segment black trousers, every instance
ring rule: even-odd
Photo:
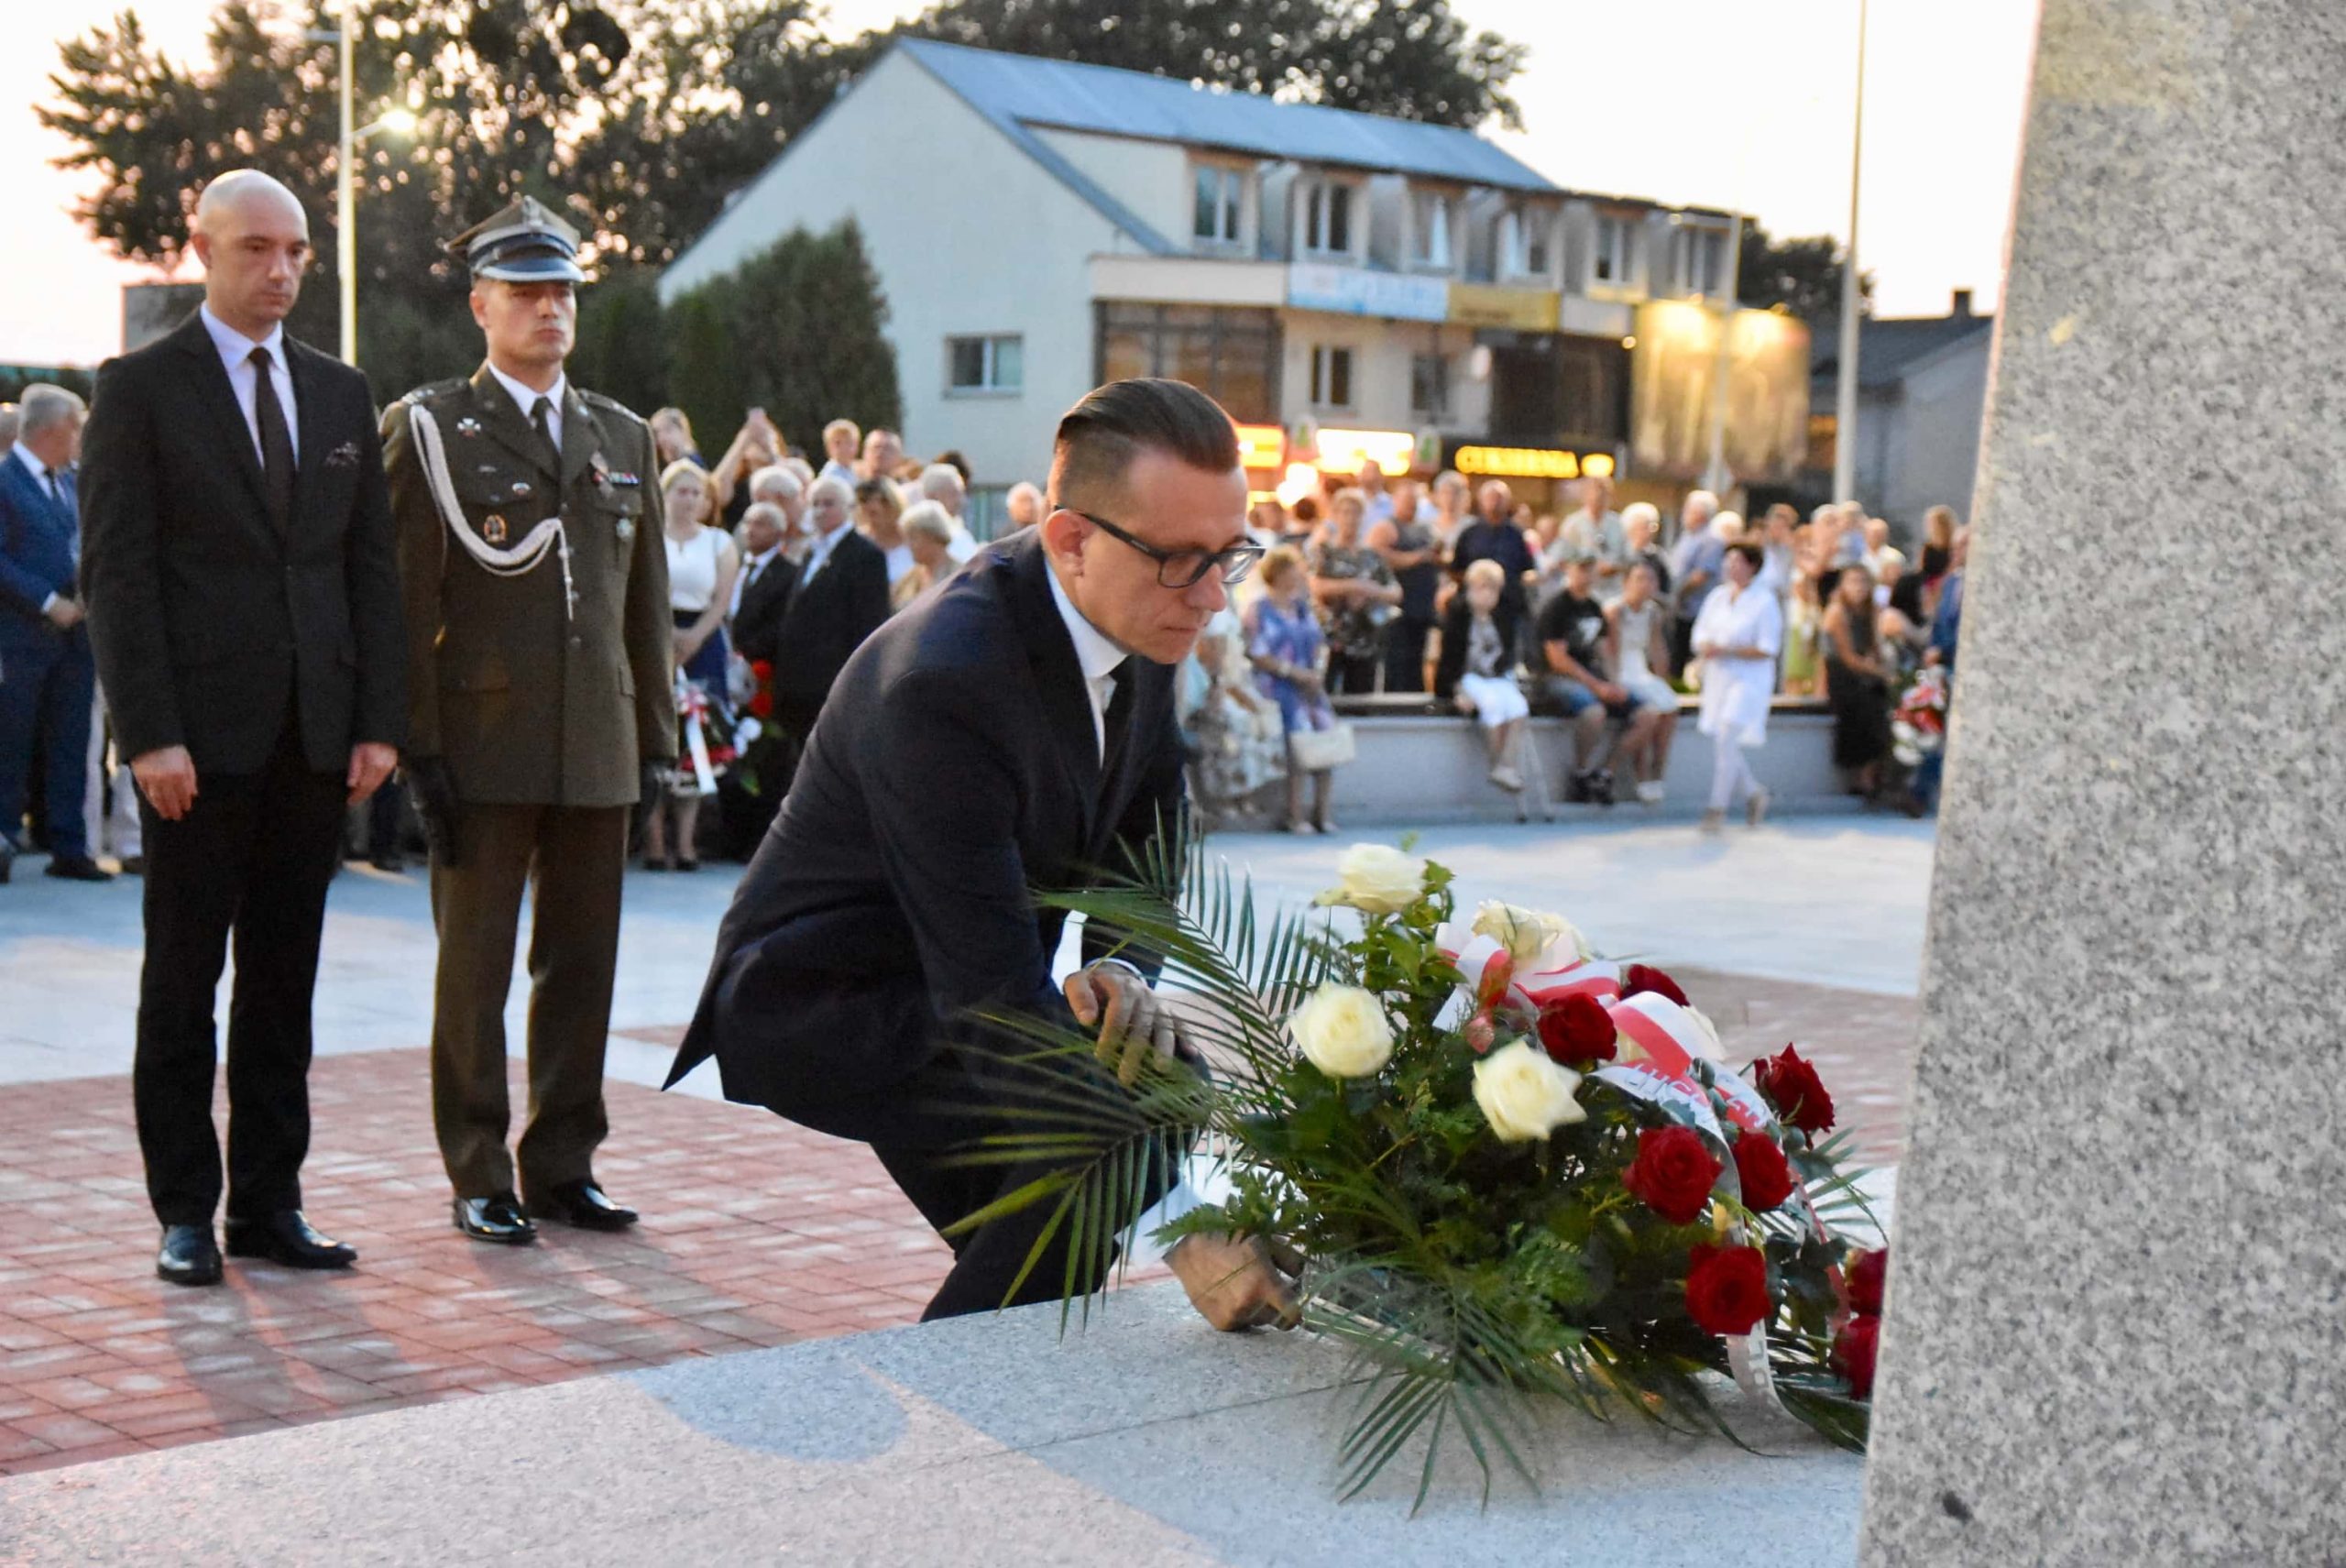
[[[870,1144],[893,1179],[941,1235],[959,1220],[1069,1163],[1065,1158],[973,1165],[967,1157],[991,1134],[1097,1131],[1080,1121],[1060,1130],[1039,1113],[1058,1102],[1042,1079],[1005,1068],[981,1042],[944,1041],[916,970],[899,981],[823,972],[814,953],[872,948],[833,946],[863,940],[850,924],[816,916],[733,957],[718,995],[717,1055],[728,1100],[759,1104],[818,1131]],[[922,1315],[925,1321],[1058,1299],[1065,1287],[1072,1227],[1062,1225],[1022,1283],[1018,1278],[1057,1206],[1053,1197],[967,1233],[946,1235],[956,1261]],[[1177,1150],[1166,1149],[1150,1170],[1152,1204],[1174,1185]],[[1107,1276],[1105,1259],[1099,1273],[1076,1281],[1080,1291],[1098,1288]]]
[[[1365,654],[1331,654],[1327,673],[1327,688],[1331,695],[1368,695],[1374,693],[1382,655],[1375,652]]]
[[[1424,667],[1425,650],[1432,622],[1407,620],[1396,620],[1388,629],[1385,657],[1385,692],[1389,693],[1422,693],[1426,688]]]
[[[147,872],[143,886],[145,940],[132,1084],[151,1204],[162,1223],[209,1224],[223,1195],[222,1158],[212,1115],[216,992],[232,938],[236,969],[227,1031],[227,1215],[255,1219],[301,1205],[299,1173],[311,1140],[306,1077],[312,1048],[312,1005],[327,891],[337,865],[347,792],[343,775],[313,773],[301,754],[298,726],[290,719],[270,761],[258,775],[202,774],[192,807],[177,821],[166,821],[141,799]]]

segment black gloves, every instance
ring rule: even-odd
[[[459,805],[452,774],[444,760],[438,757],[411,757],[403,760],[401,770],[417,806],[432,859],[444,867],[454,868],[460,863],[458,836]]]

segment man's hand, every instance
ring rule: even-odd
[[[45,612],[46,617],[56,630],[69,630],[84,619],[84,611],[78,599],[62,594],[55,596]]]
[[[1178,1025],[1172,1013],[1155,993],[1146,980],[1128,965],[1116,960],[1103,960],[1086,967],[1067,980],[1064,993],[1080,1025],[1088,1027],[1099,1025],[1097,1054],[1102,1063],[1113,1068],[1121,1083],[1129,1088],[1138,1080],[1145,1058],[1151,1050],[1169,1061],[1178,1058],[1180,1041]]]
[[[444,869],[459,865],[458,804],[452,774],[444,760],[438,757],[411,757],[404,760],[403,772],[415,799],[432,860]]]
[[[1288,1331],[1301,1322],[1301,1310],[1293,1283],[1274,1262],[1263,1239],[1216,1234],[1195,1234],[1179,1240],[1167,1254],[1166,1262],[1182,1284],[1194,1308],[1216,1329],[1230,1332],[1272,1324]]]
[[[131,766],[137,787],[161,818],[175,822],[186,815],[198,794],[196,771],[190,751],[183,746],[171,746],[152,751],[134,758]]]
[[[397,750],[388,745],[371,742],[360,742],[352,748],[346,782],[349,789],[348,805],[355,806],[367,801],[389,776],[399,761]]]

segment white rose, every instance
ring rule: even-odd
[[[1315,901],[1318,905],[1343,905],[1374,914],[1398,914],[1422,896],[1428,861],[1386,845],[1363,842],[1350,847],[1337,863],[1340,886],[1319,894]]]
[[[1494,1052],[1474,1068],[1474,1098],[1496,1135],[1504,1142],[1522,1142],[1546,1137],[1556,1126],[1584,1121],[1586,1113],[1575,1097],[1582,1075],[1553,1062],[1543,1051],[1520,1039]]]
[[[1391,1057],[1393,1036],[1376,995],[1358,987],[1332,983],[1321,986],[1291,1014],[1287,1027],[1306,1058],[1325,1074],[1337,1079],[1361,1078],[1375,1075]]]
[[[1690,1006],[1683,1010],[1691,1017],[1701,1041],[1696,1053],[1715,1063],[1723,1063],[1726,1059],[1722,1043],[1716,1026],[1700,1009]]]
[[[1474,934],[1488,937],[1505,948],[1519,971],[1528,969],[1543,955],[1554,950],[1559,958],[1585,959],[1591,952],[1576,927],[1561,916],[1530,910],[1495,900],[1480,905],[1472,928]]]

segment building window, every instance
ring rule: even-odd
[[[1023,387],[1023,338],[1014,335],[949,337],[947,341],[948,363],[948,392],[1016,392]]]
[[[1240,224],[1245,177],[1240,170],[1200,165],[1195,171],[1192,238],[1211,247],[1236,246],[1240,241]]]
[[[1433,191],[1414,192],[1412,204],[1414,260],[1420,265],[1433,269],[1447,269],[1452,266],[1449,198]]]
[[[1411,361],[1411,408],[1414,414],[1436,421],[1447,419],[1450,413],[1450,358],[1442,353],[1413,355]]]
[[[1275,312],[1266,309],[1102,302],[1096,306],[1095,378],[1099,383],[1137,377],[1168,377],[1186,381],[1214,398],[1235,421],[1251,423],[1277,423],[1280,342]]]
[[[1353,192],[1350,186],[1339,182],[1324,181],[1312,182],[1307,195],[1305,251],[1343,257],[1352,253],[1350,222]]]
[[[1546,277],[1550,268],[1552,214],[1528,208],[1509,208],[1500,216],[1497,247],[1503,272],[1512,276],[1530,278]]]
[[[1615,214],[1597,214],[1590,275],[1592,282],[1615,287],[1627,287],[1634,281],[1637,256],[1637,235],[1640,225],[1636,217]]]
[[[1313,347],[1310,374],[1310,400],[1313,406],[1332,409],[1350,409],[1353,404],[1353,349],[1322,345]]]

